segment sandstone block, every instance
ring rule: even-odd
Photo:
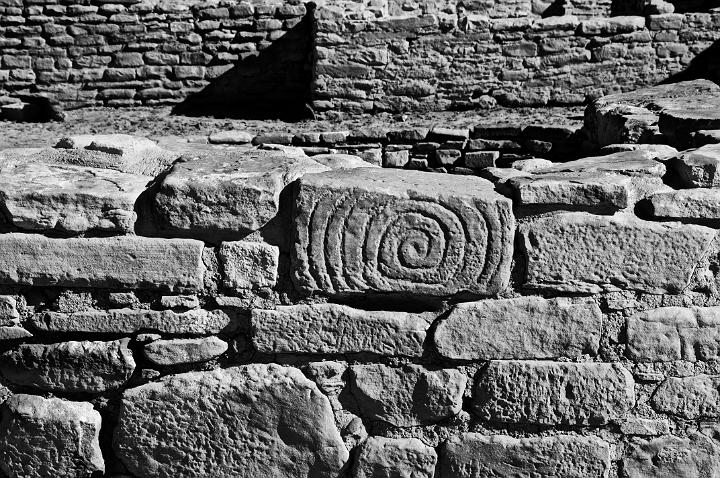
[[[297,369],[275,365],[254,364],[207,372],[193,372],[165,377],[156,382],[128,390],[124,393],[114,442],[117,455],[131,473],[151,478],[187,476],[206,476],[233,478],[247,476],[285,477],[290,476],[311,476],[319,478],[336,478],[348,457],[348,453],[335,426],[333,413],[327,398]],[[179,454],[186,458],[179,461]]]
[[[666,435],[670,433],[670,422],[666,419],[649,419],[632,417],[624,421],[621,425],[620,430],[622,434],[627,435],[652,436]]]
[[[14,296],[8,295],[0,295],[0,326],[10,326],[15,325],[19,322],[20,315],[17,309],[17,302]]]
[[[93,341],[72,341],[48,345],[38,344],[23,344],[3,354],[0,358],[0,372],[6,379],[15,384],[44,391],[98,393],[119,388],[129,379],[135,368],[135,362],[132,353],[128,347],[129,338],[109,342]]]
[[[549,425],[602,425],[618,420],[635,404],[634,381],[630,372],[618,364],[602,363],[578,363],[539,361],[492,361],[484,373],[476,383],[473,400],[474,409],[481,419],[495,422]]]
[[[703,258],[715,236],[715,231],[707,227],[674,223],[657,223],[640,220],[629,214],[617,214],[613,216],[597,216],[582,212],[570,212],[547,217],[535,218],[519,226],[519,231],[527,259],[526,287],[570,292],[591,293],[622,289],[638,290],[653,293],[678,293],[687,287],[698,263]]]
[[[9,476],[20,476],[30,478],[43,478],[47,477],[70,478],[89,476],[96,473],[103,474],[105,466],[99,444],[101,417],[91,404],[86,402],[72,402],[55,398],[44,398],[37,396],[18,394],[9,398],[2,407],[3,420],[0,429],[0,469]]]
[[[440,355],[449,359],[468,360],[513,359],[545,359],[563,357],[576,357],[585,354],[597,355],[602,331],[602,314],[597,304],[589,300],[574,304],[565,298],[547,300],[540,297],[524,297],[515,299],[492,300],[457,304],[447,318],[438,324],[434,336],[434,341]]]
[[[368,364],[350,366],[350,390],[357,402],[360,414],[364,418],[383,421],[397,427],[406,427],[431,424],[456,415],[461,409],[463,395],[468,377],[453,369],[428,370],[420,366],[408,364],[401,367],[392,367],[380,364]]]
[[[698,433],[693,433],[689,437],[665,436],[648,440],[636,440],[628,444],[626,454],[622,461],[622,467],[627,478],[665,477],[710,477],[720,475],[720,452],[712,440]]]
[[[344,169],[350,169],[372,167],[380,167],[377,165],[364,160],[358,156],[349,154],[342,154],[334,153],[332,154],[321,154],[312,156],[312,160],[317,162],[333,170]]]
[[[155,199],[155,211],[159,218],[171,228],[194,233],[227,234],[239,237],[261,228],[278,214],[280,194],[286,186],[306,173],[323,171],[328,169],[306,157],[290,157],[276,151],[214,151],[195,156],[176,164],[165,178]]]
[[[686,100],[673,100],[660,103],[664,107],[660,113],[658,125],[661,133],[672,142],[686,148],[692,144],[692,134],[698,131],[720,129],[720,90],[713,93],[700,96],[690,101]]]
[[[672,191],[658,192],[648,198],[651,204],[653,217],[667,219],[676,219],[686,221],[701,221],[720,219],[720,189],[701,188]]]
[[[666,171],[666,166],[656,160],[662,153],[646,149],[641,149],[632,151],[623,151],[602,156],[581,158],[577,160],[554,164],[546,168],[540,169],[535,173],[612,173],[630,176],[647,176],[662,177]]]
[[[693,420],[704,418],[720,418],[720,375],[700,375],[686,377],[669,377],[659,385],[652,397],[652,405],[657,411]]]
[[[720,144],[710,144],[696,149],[685,152],[670,162],[683,187],[694,188],[720,188],[720,174],[717,173],[720,166]]]
[[[608,443],[598,438],[564,435],[524,438],[520,439],[502,435],[484,435],[477,433],[465,433],[446,442],[441,451],[439,478],[515,477],[606,478],[610,465],[610,451]]]
[[[246,144],[251,143],[254,136],[253,134],[242,130],[227,130],[213,133],[209,135],[208,140],[211,144]]]
[[[295,240],[293,255],[293,280],[299,289],[307,293],[318,291],[330,293],[378,291],[442,296],[464,291],[484,295],[494,295],[505,288],[509,280],[514,224],[510,201],[495,192],[491,183],[480,178],[466,176],[430,175],[420,172],[363,168],[309,175],[300,180],[294,212]]]
[[[216,337],[162,340],[154,341],[144,346],[144,355],[147,360],[156,365],[163,366],[169,366],[183,364],[199,363],[211,360],[223,354],[228,348],[228,343]]]
[[[214,310],[196,309],[180,313],[169,310],[160,311],[136,309],[115,309],[106,311],[89,311],[70,313],[47,312],[34,315],[31,319],[32,326],[40,331],[66,333],[89,333],[94,334],[117,333],[127,334],[144,331],[181,335],[205,335],[218,333],[233,326],[233,318],[222,310]]]
[[[423,344],[433,316],[401,312],[367,311],[334,304],[280,306],[275,310],[262,310],[256,309],[252,311],[253,343],[257,350],[266,353],[301,353],[338,354],[367,352],[390,356],[420,357],[423,352]]]
[[[277,247],[266,244],[246,241],[237,241],[235,242],[223,242],[220,247],[218,255],[223,269],[224,285],[229,288],[238,289],[253,289],[263,287],[272,287],[276,284],[278,272],[279,251]]]
[[[122,288],[146,288],[172,290],[183,289],[193,290],[202,288],[205,268],[202,260],[203,242],[183,239],[160,239],[128,236],[124,237],[53,239],[37,235],[12,233],[0,235],[0,249],[4,252],[0,257],[0,283],[14,285]]]
[[[360,447],[360,451],[355,462],[352,474],[352,478],[375,478],[381,476],[390,476],[420,478],[433,478],[437,457],[435,449],[424,444],[416,438],[399,438],[369,437]]]

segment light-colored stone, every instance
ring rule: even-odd
[[[685,221],[699,221],[720,219],[720,189],[702,188],[694,188],[675,191],[658,192],[649,197],[653,216],[657,218],[668,219],[677,219]]]
[[[398,438],[370,437],[361,446],[352,471],[352,478],[406,477],[411,478],[433,478],[437,457],[435,449],[424,444],[416,438]]]
[[[252,311],[252,343],[258,351],[268,353],[301,353],[338,354],[366,352],[390,356],[420,357],[423,352],[423,344],[434,315],[428,314],[418,314],[403,312],[375,311],[366,311],[335,304],[280,306],[275,310],[262,310],[256,309]]]
[[[550,425],[602,425],[617,421],[635,404],[634,381],[630,372],[619,364],[603,363],[580,363],[537,361],[492,361],[484,373],[476,382],[473,398],[473,406],[480,419],[494,422],[507,423]]]
[[[0,295],[0,326],[8,326],[17,325],[20,317],[20,315],[17,309],[17,303],[15,297],[10,295]]]
[[[0,235],[0,283],[15,285],[120,288],[145,288],[171,290],[194,290],[202,288],[205,268],[202,258],[204,244],[198,241],[183,239],[161,239],[129,236],[125,237],[53,239],[37,235],[13,233]]]
[[[546,159],[542,158],[527,158],[529,159],[518,160],[513,162],[511,167],[516,170],[531,173],[551,167],[553,164],[552,162]]]
[[[710,144],[696,149],[684,152],[671,162],[672,167],[678,179],[684,187],[697,188],[720,188],[720,175],[718,170],[720,169],[720,144]]]
[[[313,155],[311,159],[333,170],[363,168],[367,167],[376,168],[380,166],[370,163],[355,155],[334,153],[335,154],[327,154]]]
[[[150,178],[146,176],[125,173],[109,169],[89,168],[62,164],[32,163],[27,162],[0,168],[0,198],[8,219],[18,228],[33,230],[57,230],[77,233],[89,230],[99,230],[126,233],[133,231],[137,215],[134,210],[135,202],[145,190]]]
[[[195,155],[175,164],[163,181],[154,202],[156,214],[168,227],[193,233],[243,235],[259,229],[276,216],[279,210],[280,194],[285,187],[306,173],[324,171],[328,168],[306,157],[288,156],[280,152],[268,151],[238,151],[224,150]]]
[[[71,341],[48,345],[38,344],[23,344],[3,354],[0,358],[0,372],[7,380],[18,385],[34,388],[42,391],[99,393],[120,388],[130,377],[135,369],[135,363],[132,353],[128,347],[129,338],[109,342],[95,341]]]
[[[586,354],[597,355],[602,331],[602,314],[597,304],[589,300],[577,303],[565,298],[547,300],[540,297],[522,297],[513,299],[493,300],[457,304],[451,311],[447,318],[441,321],[435,330],[434,339],[438,351],[444,358],[464,360],[521,359],[546,359],[562,357],[576,357]]]
[[[170,309],[183,309],[187,310],[192,309],[196,309],[200,307],[200,303],[198,297],[195,295],[175,295],[171,296],[162,296],[160,301],[160,305],[165,308]]]
[[[0,429],[0,469],[10,477],[41,478],[69,478],[86,477],[96,474],[102,475],[105,470],[105,466],[99,444],[99,436],[101,425],[101,416],[89,402],[72,402],[55,398],[44,398],[32,395],[18,394],[7,399],[2,407],[3,420]]]
[[[543,437],[517,438],[504,435],[485,435],[477,433],[466,433],[447,441],[441,450],[438,478],[520,477],[545,478],[607,478],[610,465],[610,448],[607,442],[595,437],[560,435]]]
[[[307,293],[318,291],[330,293],[378,291],[443,296],[465,291],[485,295],[493,295],[504,289],[509,281],[514,225],[510,200],[495,192],[491,183],[483,179],[469,176],[429,175],[423,172],[362,168],[307,175],[301,179],[295,206],[295,241],[293,255],[293,279],[300,290]]]
[[[648,440],[637,439],[629,443],[622,461],[622,468],[626,478],[644,478],[713,477],[720,476],[720,451],[712,440],[698,433],[693,433],[689,437],[665,436]]]
[[[219,258],[223,271],[224,285],[229,288],[236,289],[252,289],[266,287],[272,287],[276,284],[278,272],[279,251],[277,247],[262,243],[243,241],[235,241],[233,242],[223,242],[219,249]]]
[[[627,289],[656,293],[678,293],[687,287],[698,264],[706,254],[716,234],[714,230],[703,226],[650,222],[637,219],[633,215],[620,213],[613,216],[598,216],[583,212],[570,212],[533,219],[518,227],[527,260],[526,286],[557,291],[588,293]]]
[[[398,367],[393,367],[381,364],[368,364],[350,366],[350,390],[357,403],[360,415],[365,419],[382,421],[397,427],[406,427],[432,424],[453,416],[460,412],[462,405],[462,399],[467,380],[465,375],[454,369],[429,370],[417,365],[408,364]]]
[[[659,144],[647,144],[627,143],[625,144],[613,144],[605,146],[600,149],[600,153],[606,155],[621,152],[642,150],[651,152],[656,160],[661,161],[665,161],[678,155],[678,150],[669,145]]]
[[[686,147],[692,144],[692,134],[698,131],[720,129],[720,88],[713,92],[691,100],[669,101],[661,102],[663,108],[660,113],[658,125],[660,132],[674,144]]]
[[[670,433],[670,422],[666,419],[652,419],[631,417],[621,423],[620,432],[625,435],[652,436],[666,435]]]
[[[555,163],[551,166],[536,171],[537,174],[544,173],[581,173],[600,172],[620,174],[631,176],[650,176],[661,177],[667,172],[664,164],[656,160],[658,154],[647,150],[620,152],[602,156],[588,157],[562,163]]]
[[[116,454],[131,473],[148,478],[176,478],[182,476],[211,476],[216,478],[265,477],[269,478],[298,477],[336,478],[348,457],[348,453],[335,426],[332,409],[327,398],[297,369],[271,364],[253,364],[208,372],[193,372],[162,378],[157,382],[130,389],[124,393],[114,442]]]
[[[254,134],[241,130],[227,130],[210,134],[208,138],[209,143],[214,144],[244,144],[251,143],[254,137]]]
[[[26,339],[32,337],[33,335],[31,332],[24,328],[19,326],[0,326],[0,342],[7,341]]]
[[[154,310],[130,309],[113,309],[106,311],[90,311],[71,313],[48,312],[36,314],[30,319],[34,329],[49,332],[74,333],[118,333],[127,334],[142,331],[151,331],[169,334],[198,335],[215,334],[233,326],[233,316],[222,310],[214,310],[196,309],[180,313],[169,310],[158,311]]]
[[[589,208],[624,209],[630,205],[631,187],[631,178],[624,175],[598,172],[539,174],[508,179],[505,183],[513,192],[513,197],[517,205],[528,206],[534,205],[553,206],[571,206]]]
[[[685,360],[690,362],[720,360],[720,307],[663,307],[637,313],[627,319],[627,354],[633,361],[648,362],[658,362],[680,360]]]
[[[153,364],[163,366],[167,366],[205,362],[213,359],[223,354],[228,348],[228,343],[216,337],[182,339],[158,340],[145,345],[143,352],[146,359]]]
[[[652,405],[657,411],[693,420],[708,418],[720,419],[720,375],[707,375],[703,374],[689,377],[669,377],[659,385],[652,397]]]

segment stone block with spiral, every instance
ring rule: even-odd
[[[304,175],[298,182],[294,208],[293,279],[300,292],[342,294],[369,292],[450,296],[460,293],[490,296],[502,291],[509,281],[515,223],[510,200],[495,192],[492,183],[478,177],[431,174],[407,170],[388,171],[371,168],[363,168]]]

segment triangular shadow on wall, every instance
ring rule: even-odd
[[[708,79],[720,85],[720,39],[710,47],[696,56],[690,63],[688,67],[684,70],[671,76],[660,83],[666,84],[699,79]]]

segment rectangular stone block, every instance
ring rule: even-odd
[[[707,253],[716,234],[715,230],[701,226],[672,223],[657,223],[640,220],[629,214],[620,213],[613,216],[598,216],[582,212],[571,212],[533,219],[518,227],[527,261],[526,287],[567,292],[590,293],[627,289],[656,293],[678,293],[687,287],[697,266]]]
[[[196,290],[202,288],[205,268],[202,258],[204,244],[198,241],[182,239],[161,239],[129,236],[123,237],[53,239],[38,235],[12,233],[0,235],[0,283],[12,285],[117,288],[142,288],[172,290]]]
[[[517,438],[505,435],[485,435],[478,433],[465,433],[446,442],[441,451],[439,473],[438,478],[520,477],[605,478],[610,467],[610,448],[608,443],[596,437],[561,435],[543,437]]]
[[[266,287],[272,287],[276,284],[278,272],[279,252],[278,248],[269,244],[246,241],[222,242],[218,254],[223,271],[224,285],[229,288],[239,289],[252,289]]]
[[[467,176],[431,175],[423,172],[361,168],[306,175],[300,179],[294,212],[293,279],[297,288],[306,293],[318,291],[334,294],[340,293],[385,292],[446,296],[461,292],[468,292],[480,295],[494,295],[506,288],[509,278],[515,222],[509,200],[495,192],[490,182],[480,178]]]
[[[338,354],[366,352],[390,356],[420,357],[423,352],[423,342],[433,317],[427,314],[417,314],[402,312],[366,311],[335,304],[281,306],[274,310],[252,310],[253,344],[258,351],[268,353],[299,353]]]
[[[648,440],[635,440],[629,443],[622,461],[622,468],[627,478],[667,477],[711,477],[720,475],[720,448],[715,444],[714,440],[700,433],[693,432],[687,437],[681,437],[669,435]]]
[[[473,408],[481,419],[493,422],[547,425],[604,425],[617,420],[633,407],[635,402],[634,381],[629,371],[617,363],[579,363],[540,361],[492,361],[484,373],[476,382],[473,398]]]
[[[709,419],[720,419],[720,375],[712,375],[702,374],[688,377],[669,377],[659,385],[652,397],[651,404],[656,411],[684,418],[688,420]]]
[[[585,354],[597,355],[602,331],[602,314],[597,304],[589,299],[575,304],[567,298],[547,299],[539,297],[522,297],[502,300],[489,300],[458,304],[451,311],[447,318],[441,321],[435,330],[434,339],[437,350],[443,357],[460,360],[523,359],[546,359],[562,357],[576,357]]]

